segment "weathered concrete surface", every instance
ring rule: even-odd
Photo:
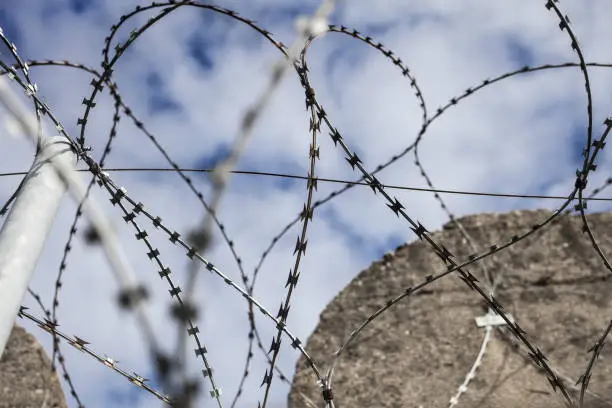
[[[0,408],[67,408],[65,397],[57,373],[52,373],[50,359],[42,347],[35,338],[21,327],[16,325],[13,330],[0,360]]]
[[[454,273],[426,286],[422,292],[402,301],[374,320],[348,348],[336,366],[333,382],[335,407],[425,408],[447,407],[475,361],[483,341],[484,329],[476,327],[475,318],[487,312],[483,299]],[[526,332],[528,339],[546,355],[552,367],[568,386],[573,385],[585,370],[591,356],[587,351],[602,335],[612,316],[612,273],[605,268],[582,228],[582,222],[578,216],[564,216],[560,220],[505,250],[466,268],[479,279],[481,287],[485,288],[485,279],[480,265],[485,264],[493,277],[504,274],[495,294],[506,311],[512,314]],[[400,247],[359,274],[322,312],[318,326],[308,341],[306,348],[325,372],[332,355],[345,336],[386,301],[402,293],[403,289],[422,282],[425,276],[445,271],[443,263],[424,242],[418,241]],[[554,393],[547,380],[526,358],[527,350],[523,344],[517,349],[512,344],[513,337],[497,326],[493,333],[482,362],[456,406],[488,408],[552,408],[565,406],[558,392]],[[540,210],[468,216],[458,220],[474,240],[480,252],[496,243],[504,243],[514,235],[524,233],[550,215],[550,211]],[[585,406],[593,408],[611,407],[612,397],[612,365],[609,347],[604,347],[594,367],[588,389],[600,396],[587,395]],[[309,407],[304,396],[320,407],[325,406],[314,376],[304,359],[299,358],[289,401],[289,408]],[[443,244],[462,261],[473,252],[457,227],[450,223],[432,235],[435,241]],[[590,226],[604,254],[612,254],[612,213],[588,215]]]

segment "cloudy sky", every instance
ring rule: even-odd
[[[274,63],[283,56],[252,28],[212,11],[183,6],[146,31],[116,64],[114,78],[124,101],[170,156],[182,168],[210,168],[226,153],[239,132],[241,118],[267,87]],[[574,67],[513,76],[474,93],[432,122],[419,145],[419,159],[431,182],[439,189],[527,195],[567,195],[571,191],[587,135],[587,102],[583,74]],[[409,67],[424,97],[429,118],[452,98],[488,79],[522,67],[578,61],[566,32],[559,31],[559,19],[545,8],[545,1],[350,0],[338,3],[329,23],[356,29],[392,50]],[[422,125],[422,111],[409,80],[382,53],[344,34],[330,33],[314,41],[307,54],[310,81],[330,120],[370,172],[412,144]],[[385,253],[415,238],[405,220],[398,219],[368,187],[355,187],[317,208],[307,233],[308,245],[288,319],[289,330],[306,342],[326,304],[362,270]],[[61,331],[90,341],[92,350],[120,361],[120,368],[151,378],[155,375],[133,316],[122,312],[114,301],[118,287],[100,247],[87,245],[81,237],[89,222],[81,220],[62,282],[58,312]],[[99,69],[105,38],[121,16],[146,3],[114,0],[3,0],[0,4],[0,25],[25,60],[66,60]],[[250,277],[272,239],[299,215],[308,195],[305,180],[236,174],[231,179],[218,216],[243,263],[244,270]],[[309,112],[305,110],[304,92],[294,71],[289,71],[257,122],[237,169],[307,176],[309,168]],[[249,332],[246,301],[216,276],[203,271],[195,292],[201,309],[198,324],[224,405],[230,407],[243,372]],[[178,175],[168,172],[108,172],[137,201],[141,201],[170,228],[185,235],[206,215],[202,204]],[[89,407],[136,407],[163,403],[86,355],[64,345],[69,373],[82,402]],[[147,309],[154,321],[157,337],[167,350],[174,350],[178,327],[169,317],[169,289],[146,254],[147,250],[99,188],[93,193],[116,228],[130,264],[153,295]],[[72,137],[78,137],[77,119],[83,115],[82,99],[91,94],[91,75],[73,68],[45,66],[30,69],[40,93]],[[606,0],[558,2],[571,23],[587,62],[612,63],[610,15],[612,4]],[[221,0],[216,3],[252,20],[289,46],[296,39],[295,18],[315,12],[320,1],[261,0],[249,2]],[[285,282],[295,260],[294,246],[302,224],[296,223],[276,244],[259,271],[254,296],[274,315],[286,295]],[[122,113],[107,168],[171,167],[149,138]],[[30,286],[50,308],[61,259],[77,204],[66,197]],[[558,208],[560,200],[441,194],[446,205],[455,216],[515,209]],[[388,189],[404,204],[407,214],[432,232],[449,220],[431,192]],[[605,67],[588,69],[593,99],[593,139],[599,139],[612,106],[612,77]],[[361,175],[344,160],[345,153],[332,143],[323,125],[316,174],[320,178],[355,180]],[[112,125],[113,99],[106,91],[98,99],[86,131],[86,142],[99,160]],[[183,252],[143,218],[138,223],[146,229],[178,286],[185,285],[189,263]],[[0,173],[27,171],[35,151],[31,143],[1,132]],[[382,184],[427,188],[411,152],[377,175]],[[256,407],[263,397],[262,379],[268,365],[257,349],[237,408]],[[204,256],[242,287],[238,263],[217,227],[213,246]],[[589,177],[589,192],[610,177],[609,148],[598,156],[598,170]],[[131,31],[159,12],[150,10],[127,22],[116,34],[111,45],[128,40]],[[292,378],[298,354],[284,339],[278,365],[284,374]],[[275,377],[269,407],[285,408],[289,386]],[[0,178],[0,203],[9,198],[22,176],[4,176]],[[255,317],[266,349],[276,332],[271,322],[260,315]],[[207,200],[213,191],[206,173],[187,173]],[[314,200],[322,200],[345,184],[319,181]],[[19,320],[51,352],[51,336],[28,321]],[[22,301],[39,318],[44,315],[30,294]],[[605,201],[589,203],[588,212],[610,210]],[[190,372],[197,376],[201,363],[190,352]],[[199,406],[213,406],[206,383]],[[0,49],[4,63],[13,63],[7,48]]]

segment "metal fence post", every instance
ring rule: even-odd
[[[22,301],[59,207],[61,199],[67,189],[66,185],[59,177],[50,159],[62,161],[74,169],[76,162],[76,156],[64,136],[54,136],[43,141],[41,150],[36,157],[17,197],[0,230],[0,357],[3,352],[15,322]]]

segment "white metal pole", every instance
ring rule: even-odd
[[[76,156],[72,151],[67,139],[62,136],[56,136],[43,140],[40,152],[36,157],[17,197],[0,230],[0,357],[3,352],[15,322],[22,301],[59,207],[60,201],[67,188],[65,184],[60,178],[50,159],[61,161],[74,169],[76,162]]]

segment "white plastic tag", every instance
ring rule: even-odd
[[[485,315],[481,316],[475,318],[477,326],[480,327],[492,326],[505,325],[506,322],[501,316],[494,312],[490,312]],[[514,323],[514,320],[511,314],[506,314],[510,322]]]

